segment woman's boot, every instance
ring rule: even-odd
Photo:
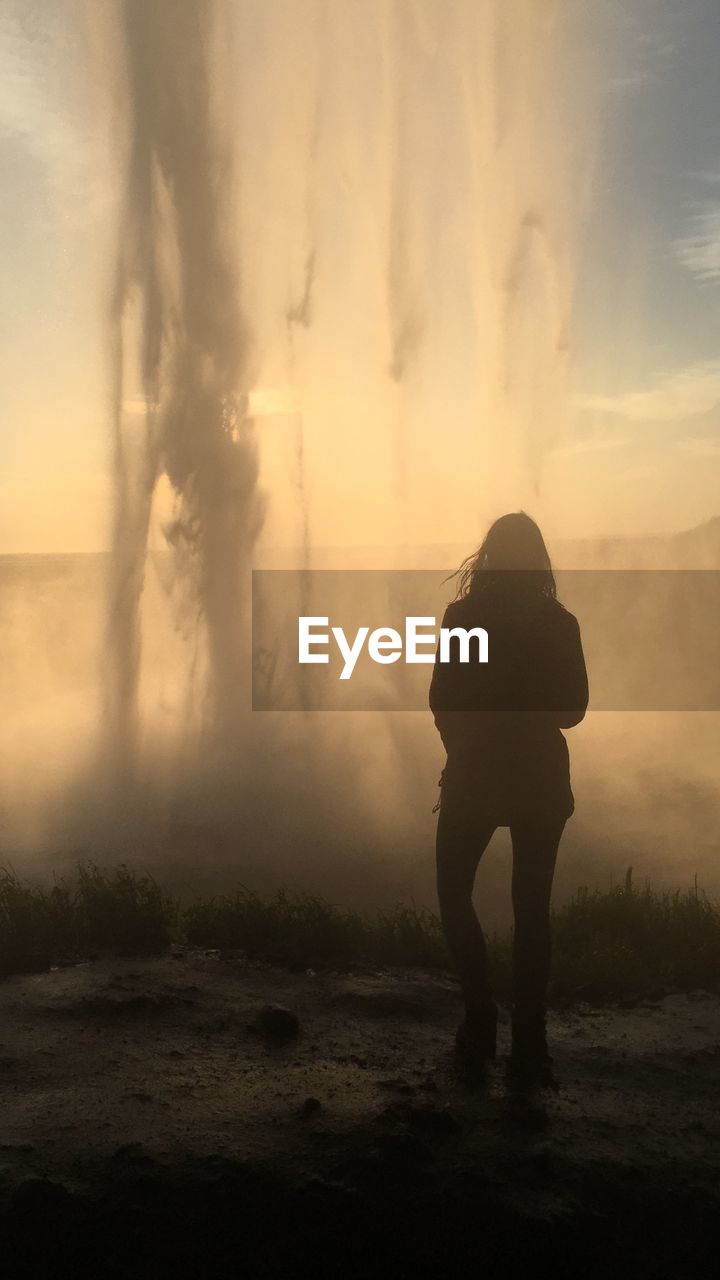
[[[552,1061],[548,1051],[544,1012],[515,1010],[512,1017],[512,1043],[511,1054],[508,1066],[511,1076],[549,1084],[553,1084]]]

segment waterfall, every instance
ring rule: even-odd
[[[172,6],[117,0],[110,31],[120,69],[114,102],[118,163],[125,172],[111,303],[115,507],[108,674],[110,738],[124,768],[136,761],[144,726],[171,704],[176,736],[208,735],[225,750],[238,738],[247,705],[247,581],[256,547],[279,546],[298,564],[317,563],[323,547],[408,546],[477,539],[487,518],[534,501],[544,453],[562,429],[578,219],[589,170],[587,136],[593,113],[574,110],[577,67],[568,6],[551,0],[219,0],[173,0]]]
[[[261,516],[256,490],[257,454],[247,405],[251,374],[251,329],[242,311],[240,269],[234,224],[235,167],[228,85],[223,83],[221,60],[227,53],[231,4],[179,0],[169,9],[139,0],[122,0],[119,25],[126,59],[127,169],[124,205],[120,222],[116,277],[110,311],[114,352],[115,514],[110,638],[112,694],[110,730],[117,745],[126,756],[135,746],[141,666],[141,607],[153,499],[164,476],[172,489],[172,509],[162,525],[176,577],[182,584],[185,607],[201,629],[210,716],[223,730],[236,719],[240,696],[242,578]]]

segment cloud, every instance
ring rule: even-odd
[[[53,50],[57,45],[56,23],[51,13],[44,15],[40,6],[31,6],[31,15],[24,13],[21,6],[12,6],[0,16],[0,137],[18,141],[33,155],[45,164],[66,165],[76,163],[78,152],[77,132],[59,110],[50,90]]]
[[[96,122],[82,106],[89,101],[89,74],[85,90],[77,88],[77,73],[72,62],[76,41],[82,56],[80,34],[72,26],[81,10],[67,4],[51,6],[44,0],[11,0],[0,13],[0,161],[12,174],[18,197],[30,208],[48,207],[53,221],[70,229],[86,227],[111,207],[115,192],[108,168],[98,172],[101,163]]]
[[[621,0],[606,0],[606,8],[609,12],[610,31],[615,28],[617,74],[608,78],[605,83],[607,91],[618,94],[632,94],[658,83],[667,75],[669,66],[675,61],[678,51],[678,23],[669,12],[664,12],[656,0],[635,0],[634,6],[623,4]]]
[[[720,402],[720,361],[696,362],[682,369],[664,373],[659,378],[654,388],[611,395],[583,394],[575,397],[576,406],[585,411],[606,413],[632,422],[669,422],[708,413]]]
[[[720,279],[720,203],[692,216],[689,222],[686,234],[675,241],[675,250],[682,264],[699,279],[705,281],[712,281]]]
[[[639,69],[620,76],[610,78],[607,83],[607,88],[611,91],[618,93],[630,93],[643,89],[655,80],[656,76],[649,69]]]

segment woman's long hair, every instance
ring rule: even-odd
[[[493,584],[510,582],[515,586],[530,589],[552,599],[556,599],[556,584],[549,555],[539,527],[526,513],[521,511],[503,515],[492,524],[478,550],[464,561],[453,576],[458,580],[456,599],[462,599],[476,594]]]

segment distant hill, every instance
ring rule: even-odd
[[[551,549],[556,568],[626,568],[705,569],[720,568],[720,515],[696,527],[673,534],[587,539],[565,539],[555,542]],[[307,561],[301,548],[257,547],[253,560],[256,568],[375,569],[395,568],[453,570],[474,550],[473,544],[448,543],[415,546],[371,545],[351,547],[313,547]],[[104,576],[110,553],[50,553],[0,554],[0,586],[71,578],[88,583]],[[152,552],[150,559],[163,560],[166,553]]]
[[[567,539],[556,542],[550,550],[557,568],[612,568],[705,569],[720,568],[720,515],[699,526],[673,534],[591,539]],[[259,548],[254,558],[257,568],[376,569],[400,568],[454,570],[473,549],[472,544],[433,544],[413,547],[378,546],[314,548],[305,567],[301,551],[296,548]]]

